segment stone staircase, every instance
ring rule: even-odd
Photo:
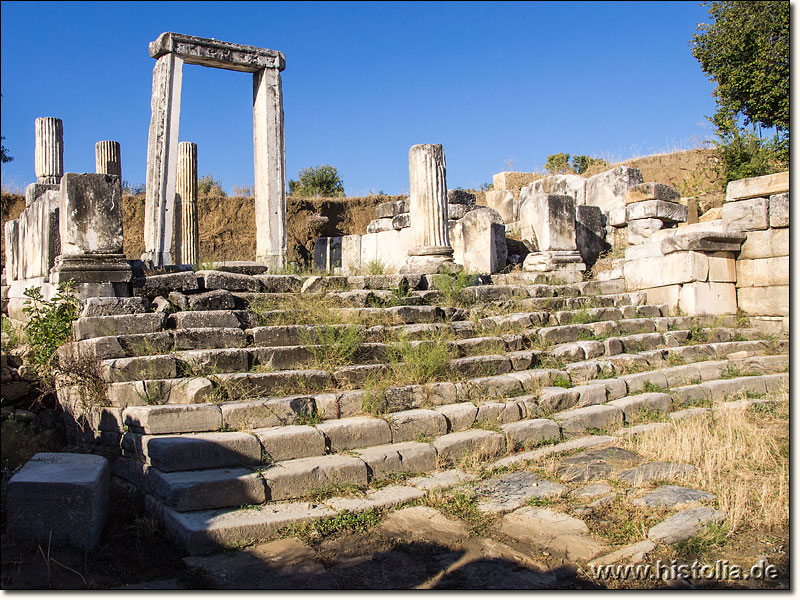
[[[667,306],[647,304],[645,294],[625,292],[622,280],[548,285],[539,273],[495,275],[462,287],[450,276],[402,275],[306,277],[252,273],[243,268],[236,272],[214,270],[153,275],[138,283],[141,296],[128,299],[89,299],[75,327],[75,342],[60,348],[61,365],[85,377],[63,378],[58,395],[75,422],[75,432],[100,450],[117,454],[112,473],[146,494],[147,507],[193,555],[270,539],[283,527],[301,521],[335,516],[338,512],[399,505],[420,498],[430,489],[450,486],[472,476],[463,471],[468,463],[501,467],[554,452],[586,448],[700,411],[726,397],[758,398],[788,386],[788,339],[767,337],[733,317],[690,318],[670,315]],[[341,495],[359,488],[359,498]],[[87,385],[87,365],[94,365]]]

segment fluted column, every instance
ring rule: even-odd
[[[107,140],[97,142],[95,147],[96,161],[96,173],[104,174],[117,175],[122,182],[120,142]]]
[[[442,262],[452,262],[453,249],[449,241],[447,192],[445,159],[443,147],[437,144],[420,144],[412,146],[409,152],[410,204],[410,223],[414,245],[409,252],[409,265],[417,265],[425,270]]]
[[[199,239],[197,206],[198,184],[197,157],[197,144],[189,142],[179,142],[178,147],[177,176],[176,183],[176,213],[178,217],[176,224],[176,260],[178,264],[199,264]]]
[[[63,173],[63,124],[61,119],[50,117],[36,118],[35,125],[35,170],[38,184],[59,184]]]

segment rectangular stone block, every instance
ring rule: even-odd
[[[124,451],[140,458],[162,471],[167,472],[254,465],[261,463],[261,447],[257,439],[248,433],[234,432],[205,433],[177,435],[141,435],[129,432],[123,436],[122,447]]]
[[[733,253],[727,252],[715,252],[708,254],[709,274],[708,278],[710,282],[735,283],[737,279],[736,262]]]
[[[212,404],[194,404],[196,405],[133,406],[125,409],[122,416],[125,424],[131,431],[148,434],[185,433],[208,431],[217,431],[222,425],[222,418],[219,406]]]
[[[20,214],[18,221],[18,254],[17,259],[20,279],[30,279],[49,276],[50,269],[54,266],[56,258],[61,252],[59,221],[60,207],[60,196],[58,192],[48,191]]]
[[[748,260],[736,260],[736,288],[789,285],[789,256]]]
[[[78,341],[86,339],[116,335],[154,333],[159,332],[166,322],[166,316],[162,313],[147,313],[145,314],[119,315],[96,317],[85,317],[77,319],[73,325],[74,339]]]
[[[61,180],[60,223],[61,255],[100,254],[116,254],[123,252],[122,211],[122,198],[120,177],[113,175],[86,173],[66,173]]]
[[[789,191],[789,171],[785,172],[733,181],[729,182],[726,191],[726,202],[736,201],[751,198],[768,196]]]
[[[439,457],[445,460],[456,462],[468,455],[475,453],[485,457],[493,457],[506,453],[506,441],[504,435],[493,431],[475,429],[445,435],[438,438],[433,444]]]
[[[358,456],[365,462],[369,470],[370,479],[380,479],[392,474],[401,473],[423,473],[434,470],[436,466],[436,452],[430,444],[411,441],[407,442],[377,446],[357,451]]]
[[[517,220],[518,216],[518,202],[511,191],[505,190],[490,190],[485,193],[485,197],[486,205],[498,212],[505,223],[510,223]]]
[[[312,414],[314,409],[313,400],[306,396],[293,396],[282,398],[266,398],[249,401],[233,402],[227,402],[221,405],[223,423],[229,428],[241,430],[249,430],[258,428],[275,427],[293,424],[300,414]]]
[[[351,417],[353,418],[331,420],[318,425],[317,429],[323,433],[327,439],[330,447],[333,452],[387,444],[392,442],[392,436],[389,425],[385,420],[371,417]]]
[[[697,252],[677,252],[664,256],[658,263],[657,269],[651,259],[646,259],[626,262],[623,268],[624,275],[629,289],[635,290],[660,287],[676,284],[707,281],[709,268],[707,255]]]
[[[320,431],[313,427],[305,425],[288,425],[288,426],[257,429],[252,432],[259,440],[265,451],[273,461],[280,461],[318,456],[326,454],[326,443],[324,435]]]
[[[722,218],[724,226],[731,231],[743,231],[764,230],[769,228],[769,200],[766,198],[753,198],[751,199],[725,203],[722,208]]]
[[[361,235],[348,235],[342,237],[341,248],[342,273],[347,274],[354,274],[359,272],[361,268]]]
[[[789,210],[789,192],[770,196],[769,203],[770,228],[778,228],[789,227],[790,223]]]
[[[378,260],[380,255],[377,240],[377,233],[368,233],[361,236],[360,248],[361,252],[361,258],[360,262],[363,268],[364,267]]]
[[[506,424],[501,426],[503,433],[507,436],[509,444],[515,449],[538,444],[546,440],[556,440],[560,439],[560,427],[553,421],[549,419],[532,419]]]
[[[686,206],[676,202],[668,202],[661,200],[646,200],[627,205],[626,210],[626,218],[629,222],[638,219],[657,219],[667,222],[684,222],[687,220],[688,210]]]
[[[266,493],[263,479],[259,475],[246,468],[212,469],[165,473],[146,465],[142,465],[146,470],[147,490],[180,512],[263,504],[266,500]]]
[[[561,429],[565,433],[578,433],[586,431],[588,429],[605,429],[613,425],[617,425],[623,423],[623,411],[618,407],[607,405],[595,405],[566,411],[552,415],[552,418],[560,422]]]
[[[788,256],[790,246],[789,231],[786,227],[782,229],[770,229],[763,231],[752,231],[747,233],[747,238],[741,246],[741,251],[737,259],[740,260],[745,259],[768,258],[780,256]]]
[[[540,177],[540,173],[526,172],[502,172],[493,175],[493,190],[509,190],[514,191],[518,190],[523,186]]]
[[[564,195],[546,195],[531,197],[525,200],[520,207],[520,220],[522,224],[522,235],[525,240],[535,241],[538,252],[552,250],[577,250],[575,235],[575,203],[571,197]]]
[[[267,487],[270,500],[275,501],[302,497],[313,491],[321,489],[334,484],[351,484],[359,486],[366,486],[368,478],[368,473],[366,463],[358,458],[335,454],[326,456],[300,459],[280,462],[267,469],[263,474]]]
[[[627,221],[627,241],[629,245],[641,244],[650,242],[653,234],[662,229],[665,223],[660,219],[648,218],[643,219],[636,219]]]
[[[87,454],[56,453],[37,453],[9,480],[6,494],[8,535],[17,540],[33,540],[41,544],[64,543],[86,550],[96,547],[100,540],[107,516],[110,473],[108,462],[104,457]]]
[[[494,210],[487,208],[480,208],[469,212],[463,219],[448,222],[450,242],[454,252],[454,262],[463,265],[468,272],[485,274],[496,273],[504,268],[508,252],[505,237],[505,226],[500,216]]]
[[[408,252],[413,245],[413,236],[410,228],[400,229],[401,230],[392,229],[388,231],[383,231],[376,234],[377,258],[389,271],[397,271],[404,266],[408,257]]]
[[[392,443],[413,441],[423,436],[434,438],[447,433],[448,429],[447,421],[444,415],[434,410],[418,409],[392,413],[389,423],[392,434]]]
[[[735,314],[737,310],[736,289],[734,283],[706,283],[695,282],[684,284],[681,289],[679,299],[679,308],[685,314],[692,316],[730,314]]]
[[[586,197],[585,204],[593,206],[599,206],[605,214],[616,208],[624,208],[628,188],[644,183],[641,172],[637,169],[624,166],[620,166],[605,172],[589,177],[586,182]]]
[[[737,289],[739,308],[751,315],[768,316],[789,316],[789,286],[773,286],[771,287],[749,287]]]
[[[663,304],[668,306],[672,309],[676,308],[679,302],[680,284],[641,289],[647,294],[647,300],[648,304]]]
[[[626,197],[626,204],[636,203],[651,200],[659,200],[667,202],[678,202],[680,197],[679,193],[675,188],[661,183],[653,182],[647,182],[630,187],[627,192]]]

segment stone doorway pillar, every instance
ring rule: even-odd
[[[285,69],[285,57],[281,52],[255,47],[172,33],[164,33],[150,45],[150,56],[157,60],[153,75],[152,110],[148,144],[147,184],[144,232],[145,252],[141,258],[158,266],[172,264],[174,256],[171,252],[175,218],[175,195],[182,67],[184,63],[252,73],[254,78],[253,96],[256,240],[256,260],[267,263],[273,271],[284,266],[286,251],[285,159],[283,102],[280,72]]]

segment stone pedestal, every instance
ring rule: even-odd
[[[121,187],[119,177],[112,175],[67,173],[61,181],[60,222],[61,254],[55,259],[55,264],[50,273],[51,284],[71,280],[79,284],[78,291],[81,296],[95,295],[98,291],[112,292],[104,295],[129,296],[132,273],[123,253],[121,197]]]
[[[122,182],[121,161],[121,151],[119,142],[107,140],[97,142],[95,147],[96,167],[96,173],[100,174],[117,175]]]
[[[534,252],[527,255],[523,264],[523,270],[530,272],[546,273],[554,278],[569,283],[582,280],[586,267],[582,260],[581,256],[577,251],[561,250],[550,250],[541,252]]]
[[[61,119],[50,117],[36,118],[35,125],[35,171],[37,178],[37,183],[44,184],[58,184],[63,176],[63,124]]]
[[[442,145],[420,144],[411,147],[409,153],[410,203],[411,227],[413,246],[409,251],[407,266],[408,272],[434,272],[453,265],[453,249],[450,243],[448,228],[448,211],[445,158]]]
[[[178,147],[178,156],[176,194],[176,214],[180,217],[177,221],[175,240],[176,246],[175,252],[177,264],[195,265],[199,263],[199,238],[197,204],[198,177],[197,166],[197,145],[190,142],[179,142]]]

